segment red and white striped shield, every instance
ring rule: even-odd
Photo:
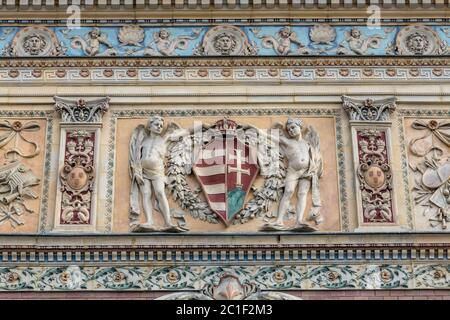
[[[216,136],[212,141],[202,148],[194,165],[193,170],[201,185],[211,209],[218,214],[226,225],[228,226],[238,212],[242,210],[247,195],[259,171],[259,167],[257,163],[256,150],[238,139],[236,135],[236,125],[234,121],[228,120],[221,120],[216,124],[218,128],[222,128],[225,121],[228,125],[226,130],[221,129],[222,135]]]

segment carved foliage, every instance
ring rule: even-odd
[[[91,203],[94,179],[94,158],[95,132],[91,132],[80,130],[66,131],[66,145],[64,162],[64,166],[60,173],[62,200],[60,224],[89,224],[91,219]]]
[[[159,298],[184,300],[189,299],[213,299],[214,295],[222,299],[239,298],[250,300],[258,298],[271,299],[287,299],[273,290],[299,290],[318,289],[322,290],[351,289],[417,289],[448,288],[450,284],[450,267],[445,264],[430,264],[406,265],[397,264],[355,265],[314,264],[307,266],[239,266],[235,267],[213,266],[186,266],[164,267],[126,266],[117,267],[61,266],[31,267],[8,267],[0,268],[0,291],[61,290],[83,291],[108,290],[138,290],[178,292]]]
[[[55,96],[54,98],[55,102],[55,110],[61,112],[62,122],[73,123],[97,123],[101,122],[101,118],[104,113],[108,110],[109,104],[109,99],[108,97],[92,101],[86,101],[82,99],[75,101],[63,99]]]
[[[392,196],[392,170],[390,166],[387,149],[386,132],[381,129],[363,129],[357,131],[358,154],[359,164],[357,168],[357,172],[362,198],[363,223],[394,223]]]
[[[357,99],[351,98],[347,96],[342,96],[343,106],[349,115],[350,120],[359,121],[389,121],[389,116],[396,108],[396,99],[395,97],[379,100],[374,100],[369,98],[364,100]]]

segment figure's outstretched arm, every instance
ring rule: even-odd
[[[171,122],[168,127],[168,132],[169,132],[166,137],[167,140],[172,141],[177,141],[186,136],[192,135],[193,134],[198,131],[203,132],[204,129],[208,130],[211,126],[211,125],[202,123],[200,126],[196,125],[193,126],[188,129],[181,128],[180,126],[173,122]]]
[[[171,133],[166,136],[166,140],[173,142],[178,141],[184,137],[190,135],[190,130],[183,129],[179,129]]]
[[[277,129],[281,130],[283,127],[282,123],[278,122],[270,129],[266,130],[262,130],[252,125],[244,125],[242,126],[244,130],[251,129],[253,129],[257,131],[259,135],[265,138],[269,138],[272,142],[281,144],[285,145],[287,143],[286,139],[288,139],[284,136],[283,132],[281,132],[277,135],[272,135],[267,132],[272,129]]]
[[[104,35],[102,35],[98,37],[99,42],[104,44],[105,45],[109,48],[112,48],[113,46],[108,40],[106,36]]]

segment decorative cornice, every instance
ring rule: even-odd
[[[232,9],[249,10],[285,10],[287,9],[296,10],[300,9],[305,10],[350,9],[357,9],[366,8],[375,3],[370,0],[357,1],[357,3],[350,0],[339,1],[329,0],[291,0],[283,1],[279,0],[253,1],[238,0],[234,1],[229,0],[201,1],[196,0],[174,1],[164,0],[161,2],[150,0],[133,0],[115,1],[109,2],[105,0],[81,0],[77,2],[83,10],[114,10],[133,9],[140,10],[147,9],[167,11],[171,11],[175,9],[194,10],[228,10]],[[3,9],[14,10],[25,10],[29,9],[38,10],[64,10],[75,2],[68,0],[61,0],[57,2],[50,0],[5,0],[1,2]],[[431,8],[439,8],[444,11],[448,5],[448,1],[430,0],[432,1],[420,0],[407,2],[399,0],[381,0],[376,4],[385,9],[416,9],[420,11]]]
[[[259,264],[264,262],[298,264],[307,264],[313,262],[336,263],[349,262],[381,263],[385,261],[395,261],[404,263],[434,261],[448,262],[450,258],[450,245],[445,243],[425,244],[397,244],[379,243],[381,244],[326,245],[328,244],[282,245],[277,246],[265,245],[147,245],[136,246],[130,245],[113,245],[69,246],[59,245],[2,247],[0,253],[0,260],[1,264],[28,265],[32,263],[43,263],[60,265],[83,264],[123,263],[130,262],[140,264],[152,263],[160,265],[176,263],[186,265],[195,265],[228,264],[232,262],[236,265]]]

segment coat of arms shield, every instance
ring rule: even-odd
[[[237,126],[235,122],[229,119],[225,119],[217,122],[215,126],[218,130],[214,137],[209,143],[202,147],[193,168],[193,170],[203,190],[211,210],[217,214],[228,227],[237,213],[243,209],[245,203],[245,199],[258,173],[259,169],[257,162],[257,154],[255,148],[244,142],[238,136],[236,130]]]

